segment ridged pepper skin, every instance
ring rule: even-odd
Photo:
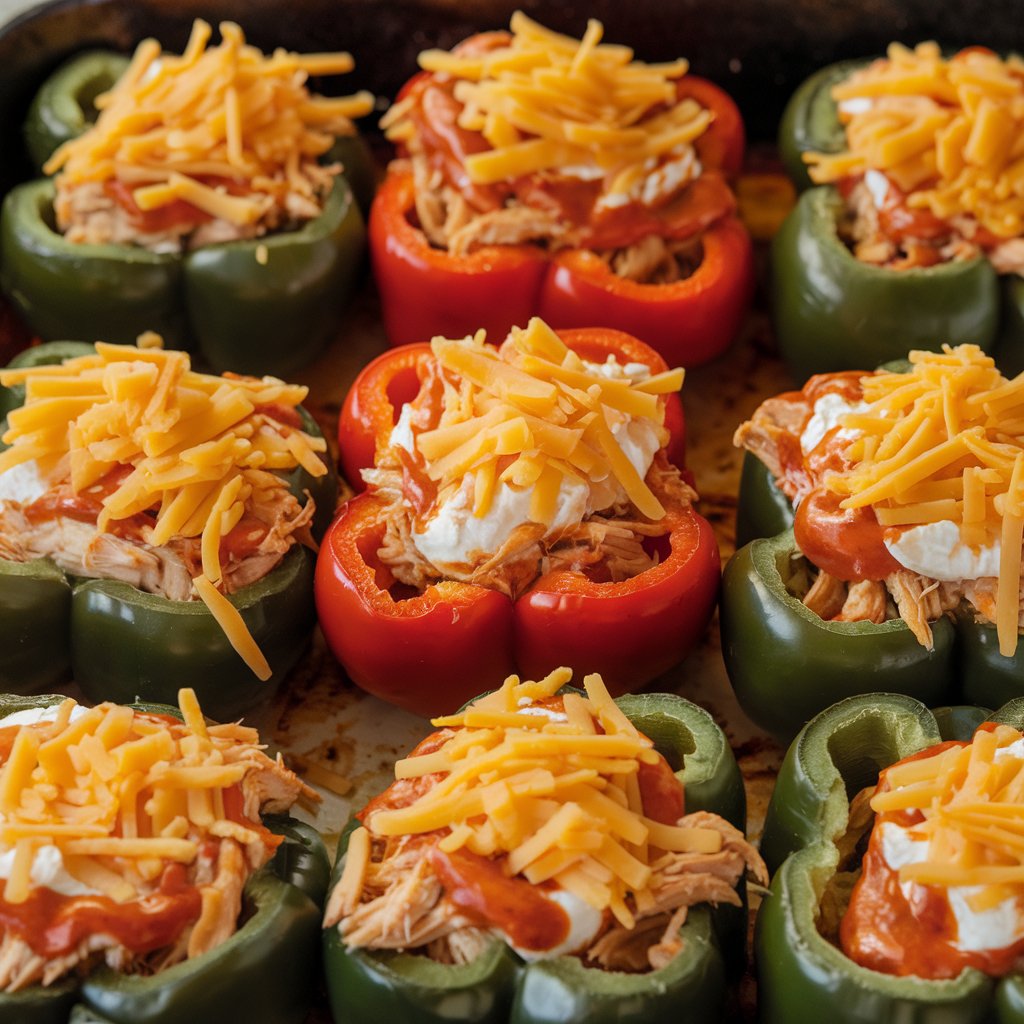
[[[794,377],[801,383],[813,374],[873,366],[905,356],[912,349],[935,349],[941,344],[975,343],[988,352],[995,346],[1000,326],[1000,282],[988,259],[981,258],[897,271],[859,262],[837,232],[845,203],[833,186],[821,186],[804,191],[774,240],[772,248],[771,302],[780,354]]]
[[[216,371],[285,375],[312,360],[330,340],[341,321],[343,307],[360,267],[364,233],[362,219],[346,180],[339,175],[320,215],[296,230],[205,246],[184,254],[157,254],[138,246],[72,243],[56,231],[53,212],[54,184],[45,178],[16,187],[6,197],[0,217],[0,284],[26,322],[43,340],[90,335],[115,343],[131,343],[145,330],[161,332],[168,347],[196,349],[204,361]]]
[[[247,881],[243,895],[244,922],[237,932],[214,950],[153,975],[125,975],[102,966],[82,979],[73,978],[47,989],[37,985],[14,994],[0,993],[0,1020],[5,1024],[217,1024],[236,1019],[257,1024],[302,1024],[312,1001],[317,977],[316,958],[320,918],[330,872],[327,854],[319,834],[311,827],[286,815],[267,815],[263,824],[284,839],[271,861]],[[0,720],[18,710],[55,705],[66,699],[59,695],[18,696],[4,694],[0,696]],[[181,717],[176,707],[157,704],[133,704],[136,709]]]
[[[906,696],[880,693],[849,698],[822,712],[801,731],[784,759],[768,811],[761,850],[771,868],[778,869],[759,911],[754,935],[760,1022],[769,1024],[895,1024],[966,1024],[991,1020],[1002,1024],[1020,1024],[1024,1016],[1020,975],[997,981],[968,969],[951,981],[935,981],[878,973],[855,964],[818,932],[816,922],[823,893],[839,862],[836,840],[846,831],[850,796],[876,781],[882,768],[948,738],[967,739],[980,717],[1024,727],[1024,701],[1013,701],[994,715],[958,713],[937,718],[924,705]],[[955,725],[952,733],[942,725]]]
[[[585,1024],[625,1024],[628,1020],[656,1024],[683,1020],[707,1024],[720,1020],[727,974],[719,943],[727,940],[728,918],[702,907],[692,910],[682,930],[684,950],[664,968],[640,975],[587,969],[576,958],[565,957],[525,964],[503,943],[495,941],[479,959],[465,966],[446,966],[412,955],[345,949],[336,927],[324,932],[324,960],[331,1007],[336,1024],[374,1024],[387,1019],[432,1024],[455,1020],[483,1024],[553,1024],[570,1020]],[[723,733],[706,711],[675,695],[656,694],[622,697],[617,702],[633,723],[656,743],[686,787],[686,811],[707,810],[720,814],[742,829],[745,821],[745,798],[739,769]],[[340,877],[350,830],[346,830],[339,845],[334,882]]]
[[[954,657],[955,628],[946,617],[933,623],[934,647],[931,651],[922,646],[902,620],[894,619],[880,625],[867,622],[833,622],[823,620],[787,591],[788,569],[797,550],[791,531],[754,541],[736,553],[725,569],[720,610],[723,655],[731,683],[743,710],[760,726],[782,740],[789,740],[809,718],[842,697],[883,690],[907,693],[933,706],[951,702],[957,690]]]
[[[296,545],[270,574],[229,596],[270,663],[274,675],[261,684],[230,645],[225,634],[201,601],[172,601],[114,580],[70,578],[46,558],[22,564],[0,559],[0,617],[13,625],[15,642],[0,647],[0,684],[13,692],[33,692],[73,676],[89,700],[128,703],[138,696],[166,704],[174,701],[184,679],[194,687],[204,709],[216,719],[231,720],[272,695],[305,650],[317,619],[313,596],[314,558],[309,549]],[[319,537],[333,515],[339,480],[332,463],[325,475],[315,479],[299,467],[289,477],[292,492],[302,501],[308,492],[317,503],[312,532]],[[56,341],[27,350],[11,363],[13,367],[57,362],[94,351],[90,344]],[[0,408],[20,404],[25,392],[22,388],[0,389]],[[299,409],[304,431],[320,436],[319,428],[305,409]]]
[[[113,51],[97,49],[77,54],[63,63],[46,79],[33,98],[23,128],[26,151],[38,172],[59,146],[82,133],[94,122],[97,113],[94,103],[97,96],[111,88],[129,66],[129,58]]]

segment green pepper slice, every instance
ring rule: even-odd
[[[35,167],[39,171],[59,146],[82,133],[96,120],[95,98],[113,86],[129,66],[129,57],[107,50],[91,50],[74,56],[65,62],[47,78],[36,94],[29,109],[23,129],[26,148]]]
[[[70,578],[46,558],[22,564],[0,559],[0,616],[11,624],[13,641],[0,650],[0,685],[15,692],[33,692],[58,682],[71,673],[90,700],[129,703],[137,696],[172,705],[183,680],[191,681],[204,708],[215,718],[230,721],[271,695],[304,652],[316,622],[313,588],[314,557],[307,549],[296,545],[270,574],[229,596],[272,667],[273,675],[265,684],[257,681],[202,602],[172,601],[114,580]],[[290,490],[302,501],[308,493],[317,503],[312,530],[318,538],[333,516],[338,484],[336,468],[328,462],[328,473],[315,479],[299,467],[290,474]],[[80,343],[54,342],[28,350],[10,365],[42,365],[89,353],[94,347]],[[299,408],[303,430],[321,437],[320,429],[306,410]],[[14,405],[23,400],[23,389],[3,389]]]
[[[840,860],[835,841],[846,831],[849,801],[863,786],[874,783],[881,768],[943,740],[939,720],[917,701],[895,694],[870,694],[847,699],[822,712],[805,727],[787,752],[768,811],[761,851],[770,865],[779,867],[759,912],[755,932],[760,1018],[766,1024],[798,1024],[826,1019],[837,1024],[941,1024],[995,1019],[1003,1024],[1019,1024],[1024,1018],[1019,975],[995,982],[977,971],[966,970],[953,980],[931,981],[913,977],[896,977],[865,969],[848,959],[819,933],[816,925],[823,893]],[[1024,727],[1024,701],[1014,701],[992,716],[972,715]]]
[[[345,949],[336,927],[324,933],[324,955],[329,995],[335,1021],[362,1024],[388,1017],[423,1024],[455,1019],[481,1024],[550,1024],[571,1019],[598,1022],[641,1020],[655,1024],[685,1018],[699,1022],[720,1020],[726,973],[720,948],[738,919],[696,907],[683,926],[684,950],[666,966],[650,973],[632,975],[587,968],[572,956],[523,964],[505,944],[495,941],[480,958],[469,964],[451,967],[409,954]],[[745,798],[739,770],[725,736],[707,712],[680,697],[660,693],[622,697],[616,702],[638,728],[651,738],[685,785],[687,810],[712,810],[742,828],[745,821]],[[342,871],[351,827],[342,834],[335,870],[335,883]]]
[[[935,349],[941,344],[975,343],[987,352],[995,346],[1000,322],[1000,285],[989,260],[981,258],[896,271],[859,262],[839,235],[838,227],[845,205],[834,186],[822,186],[804,191],[773,241],[771,295],[777,339],[783,360],[800,383],[812,374],[872,366],[905,356],[910,349]]]
[[[809,718],[839,698],[883,689],[909,694],[931,705],[947,704],[955,695],[954,626],[944,617],[933,624],[934,648],[930,651],[920,645],[908,627],[898,618],[878,625],[868,622],[833,622],[823,620],[789,592],[797,549],[791,530],[773,537],[755,540],[736,553],[725,569],[720,610],[723,655],[730,680],[744,711],[765,730],[787,741]]]

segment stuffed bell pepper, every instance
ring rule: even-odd
[[[990,351],[999,343],[999,359],[1016,372],[1024,362],[1024,206],[1019,195],[1024,132],[1024,62],[976,46],[946,57],[935,43],[923,43],[912,50],[894,43],[884,58],[865,64],[847,61],[825,69],[807,81],[792,99],[781,126],[780,147],[794,175],[817,186],[806,191],[774,242],[773,293],[776,331],[783,358],[800,381],[813,373],[876,365],[937,342],[975,343]]]
[[[1021,553],[1024,528],[1024,376],[1008,381],[975,345],[910,354],[909,372],[842,373],[814,376],[802,390],[767,400],[738,432],[735,440],[763,463],[763,471],[748,467],[761,486],[741,495],[749,525],[765,510],[767,530],[778,529],[785,516],[779,493],[796,507],[791,529],[752,541],[738,552],[725,571],[722,610],[723,651],[732,684],[746,712],[771,731],[790,738],[805,720],[841,696],[878,690],[908,693],[935,707],[963,694],[969,702],[992,707],[1024,693],[1024,649],[1019,641],[1022,618]]]
[[[26,351],[21,366],[0,371],[9,404],[0,460],[0,608],[9,641],[0,652],[0,677],[5,687],[24,692],[64,680],[70,670],[85,693],[94,700],[173,699],[182,680],[192,680],[217,717],[230,718],[270,695],[304,650],[314,625],[312,531],[323,529],[335,509],[336,477],[323,460],[326,442],[300,404],[307,389],[272,378],[216,377],[192,371],[186,353],[161,349],[156,336],[143,336],[139,346],[50,344]]]
[[[657,354],[634,338],[607,329],[554,332],[536,318],[524,329],[515,328],[499,350],[477,336],[392,350],[367,369],[348,395],[341,421],[340,447],[347,470],[361,470],[367,489],[347,504],[324,538],[317,564],[316,600],[325,639],[354,682],[385,700],[417,712],[450,711],[514,671],[537,677],[566,661],[577,671],[602,671],[616,693],[643,686],[679,662],[697,641],[711,617],[719,584],[719,554],[711,526],[694,511],[695,492],[670,457],[681,446],[671,429],[682,421],[677,395],[683,371],[668,369]],[[372,468],[359,465],[376,450]]]
[[[24,184],[7,195],[0,225],[3,287],[33,330],[44,340],[97,335],[125,344],[145,329],[157,328],[174,347],[194,347],[213,368],[255,373],[284,372],[310,361],[334,334],[360,261],[364,226],[339,162],[331,157],[336,138],[351,138],[353,118],[372,108],[370,94],[332,99],[310,93],[307,77],[351,71],[352,57],[343,53],[301,55],[278,50],[268,57],[247,43],[237,24],[222,23],[220,45],[210,46],[211,26],[197,19],[183,55],[163,54],[156,40],[144,40],[109,89],[91,100],[99,115],[85,130],[87,96],[111,75],[111,58],[91,53],[57,74],[39,96],[30,121],[49,125],[53,141],[68,136],[44,161],[43,171],[57,176]],[[47,148],[42,127],[33,133],[39,155]]]
[[[780,866],[759,911],[755,937],[760,1019],[767,1024],[800,1024],[829,1020],[841,1024],[954,1021],[1017,1024],[1024,1020],[1024,917],[1022,913],[1024,809],[1024,702],[1014,701],[993,715],[977,708],[944,709],[934,715],[916,701],[891,693],[850,698],[823,712],[804,729],[787,754],[768,813],[762,849],[771,865]]]
[[[72,1013],[113,1024],[211,1024],[238,1016],[254,1022],[302,1024],[311,999],[319,915],[328,882],[327,857],[317,833],[286,814],[300,796],[315,797],[292,772],[266,755],[255,730],[236,724],[214,725],[204,719],[192,689],[180,691],[179,706],[102,704],[90,709],[62,697],[0,697],[0,1018],[19,1024],[65,1024]]]
[[[739,171],[744,145],[742,121],[732,100],[711,83],[687,74],[686,60],[651,66],[634,60],[630,48],[602,43],[602,25],[591,19],[582,41],[552,33],[517,11],[508,31],[473,36],[450,52],[429,50],[420,55],[421,68],[381,123],[400,150],[372,207],[369,243],[387,331],[392,344],[419,342],[434,335],[459,336],[483,327],[497,339],[536,313],[560,329],[598,323],[635,334],[673,362],[692,367],[724,351],[743,317],[753,284],[751,242],[735,213],[736,201],[727,179]]]
[[[386,1017],[417,1021],[526,1022],[640,1020],[719,1021],[725,986],[720,930],[726,929],[729,909],[743,907],[742,880],[747,870],[763,880],[764,864],[742,834],[744,803],[739,772],[723,735],[707,713],[675,695],[651,695],[613,700],[598,674],[585,678],[586,693],[563,688],[573,673],[561,668],[536,683],[509,677],[500,689],[433,723],[438,729],[395,766],[396,781],[359,813],[359,826],[343,837],[336,880],[326,908],[325,964],[335,1020],[364,1024]]]

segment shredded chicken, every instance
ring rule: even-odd
[[[810,404],[797,395],[769,398],[760,405],[751,418],[740,425],[733,437],[734,445],[750,451],[766,466],[781,488],[791,500],[796,496],[795,491],[784,471],[782,456],[787,444],[792,445],[798,438],[812,411]]]
[[[464,256],[484,246],[531,243],[554,251],[576,245],[577,230],[553,210],[520,203],[513,199],[498,209],[481,211],[473,208],[460,191],[445,183],[442,173],[428,161],[413,141],[411,158],[400,165],[410,167],[413,175],[415,211],[418,225],[433,246],[448,249],[453,255]],[[646,284],[667,284],[688,278],[697,270],[704,255],[699,235],[675,241],[651,234],[626,247],[596,253],[618,277]]]
[[[211,244],[255,238],[274,231],[287,230],[316,217],[322,212],[324,198],[331,189],[338,167],[306,163],[304,171],[314,177],[317,186],[310,197],[294,191],[288,194],[284,207],[277,206],[269,197],[263,217],[250,224],[237,224],[218,218],[206,219],[199,223],[188,221],[147,232],[141,229],[139,219],[126,209],[100,181],[69,185],[59,178],[54,206],[57,222],[68,241],[75,243],[133,245],[158,253],[176,253],[194,250]]]
[[[847,596],[846,585],[840,580],[826,572],[821,570],[803,599],[803,604],[825,621],[833,619],[842,612]]]
[[[0,558],[22,562],[46,557],[70,575],[122,581],[141,590],[173,600],[191,600],[193,578],[201,573],[201,538],[174,538],[164,546],[151,546],[145,539],[152,527],[142,526],[139,532],[123,536],[115,532],[99,532],[94,524],[60,514],[44,517],[28,514],[27,507],[13,501],[0,500]],[[308,531],[314,510],[311,502],[301,506],[282,481],[281,487],[255,491],[248,511],[253,527],[263,535],[241,558],[229,553],[223,560],[223,590],[230,594],[263,577],[273,570],[296,541],[309,541]],[[68,483],[55,487],[56,498],[73,496]]]

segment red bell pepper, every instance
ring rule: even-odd
[[[393,346],[425,341],[436,334],[459,337],[483,326],[491,338],[502,338],[513,325],[523,326],[531,315],[540,315],[555,327],[574,327],[597,323],[631,331],[664,355],[671,363],[694,366],[714,358],[728,346],[745,313],[754,289],[752,246],[745,229],[732,213],[736,203],[723,177],[736,175],[742,165],[745,141],[742,119],[731,97],[710,82],[688,74],[676,84],[679,99],[691,97],[715,114],[714,122],[695,144],[704,172],[673,206],[671,237],[701,233],[705,253],[700,268],[687,280],[667,285],[643,285],[617,277],[590,249],[564,250],[551,257],[541,247],[527,244],[486,246],[462,257],[432,246],[416,223],[413,178],[407,171],[390,171],[376,196],[370,213],[369,244],[388,339]],[[430,75],[422,73],[411,80],[399,96]]]
[[[452,712],[479,692],[497,686],[512,671],[536,679],[566,663],[577,672],[600,670],[613,695],[642,687],[685,656],[702,634],[712,616],[720,580],[719,554],[711,526],[691,509],[660,493],[667,512],[666,554],[660,564],[622,583],[596,583],[583,572],[559,571],[545,575],[515,603],[502,593],[472,584],[444,581],[416,594],[395,581],[376,553],[383,537],[382,501],[366,492],[350,500],[325,536],[316,567],[315,594],[325,641],[357,685],[388,702],[423,716]]]
[[[338,440],[342,471],[350,485],[358,491],[363,489],[361,470],[373,467],[377,447],[386,447],[403,404],[412,400],[418,393],[426,365],[432,358],[429,344],[421,343],[394,348],[378,356],[360,372],[346,396],[340,416]],[[602,363],[613,354],[620,364],[641,363],[649,367],[653,375],[669,369],[663,358],[649,346],[634,337],[616,330],[584,328],[559,332],[560,337],[577,354],[588,361]],[[669,462],[681,469],[685,468],[685,419],[680,395],[674,394],[666,397],[665,425],[671,435],[665,451]]]
[[[538,678],[562,663],[581,671],[600,670],[616,694],[641,687],[683,658],[700,637],[714,609],[721,574],[717,545],[709,523],[658,485],[659,474],[651,474],[650,483],[666,509],[666,533],[650,542],[660,555],[657,565],[624,582],[602,582],[592,573],[560,570],[543,575],[515,603],[500,592],[473,584],[445,581],[418,592],[397,581],[378,555],[384,533],[384,500],[369,492],[350,500],[323,540],[317,566],[315,590],[321,623],[328,645],[356,684],[392,703],[421,714],[453,710],[477,693],[497,685],[513,670]],[[345,400],[339,428],[339,446],[346,475],[358,487],[360,470],[373,465],[375,449],[386,445],[401,405],[416,396],[432,355],[428,344],[396,348],[375,359],[358,377]],[[613,354],[620,363],[641,362],[657,374],[667,368],[663,359],[646,344],[616,330],[591,328],[560,332],[561,339],[582,358],[601,363]],[[683,411],[678,395],[667,396],[666,421],[671,440],[660,457],[682,466],[684,451]]]
[[[616,276],[602,259],[587,250],[568,250],[555,254],[541,289],[538,315],[556,329],[576,324],[588,318],[607,326],[636,333],[674,365],[695,366],[711,360],[727,348],[743,320],[753,292],[754,274],[752,242],[745,228],[735,216],[725,217],[702,234],[703,258],[697,270],[688,278],[669,284],[643,284]]]

